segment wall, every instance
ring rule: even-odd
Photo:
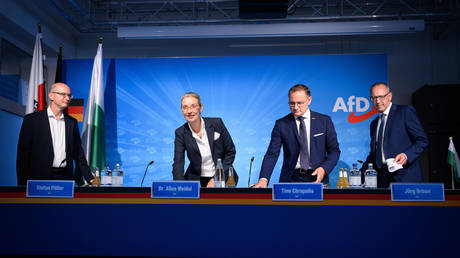
[[[262,38],[216,39],[135,40],[116,39],[116,35],[104,35],[104,58],[111,58],[176,57],[209,56],[268,55],[331,54],[385,53],[388,57],[389,82],[394,93],[394,103],[410,104],[412,93],[425,84],[455,84],[460,82],[460,44],[459,40],[460,30],[460,25],[449,25],[448,30],[438,39],[432,39],[436,34],[432,25],[427,25],[425,31],[412,34],[348,36],[308,37]],[[77,44],[77,50],[75,58],[93,58],[96,51],[97,35],[87,35],[78,39]]]

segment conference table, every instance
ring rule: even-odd
[[[234,188],[201,188],[199,199],[161,199],[151,198],[151,189],[147,187],[75,187],[74,198],[26,198],[26,187],[0,187],[0,218],[1,224],[0,255],[118,256],[179,257],[336,257],[340,256],[373,257],[457,257],[460,227],[460,190],[445,190],[445,201],[434,202],[416,201],[395,202],[391,200],[390,189],[323,189],[323,201],[273,201],[272,189]]]

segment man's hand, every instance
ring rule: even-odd
[[[94,186],[100,186],[101,183],[99,178],[98,177],[94,177],[91,181],[90,179],[90,184]]]
[[[210,178],[212,179],[208,181],[210,182],[208,182],[206,187],[211,188],[215,187],[214,186],[214,178]]]
[[[257,182],[254,186],[254,188],[267,188],[268,184],[268,180],[264,178],[260,178],[258,182],[258,184]]]
[[[398,164],[405,165],[407,162],[407,156],[403,153],[401,153],[396,156],[394,161],[396,161],[394,162]]]
[[[325,171],[322,167],[318,167],[311,175],[313,176],[317,176],[317,180],[313,183],[321,183],[323,178],[324,178],[326,172]]]

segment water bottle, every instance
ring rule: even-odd
[[[109,168],[108,164],[106,164],[106,165],[102,171],[101,172],[101,185],[104,186],[112,186],[112,174],[110,169]]]
[[[229,176],[226,182],[226,187],[229,188],[235,188],[236,186],[236,182],[234,178],[234,170],[232,166],[230,166],[229,169],[228,174],[229,172]]]
[[[357,169],[357,165],[358,164],[354,163],[352,165],[353,167],[351,171],[350,169],[349,178],[350,186],[353,187],[361,187],[361,171]]]
[[[123,172],[120,167],[120,164],[116,164],[116,166],[114,170],[113,168],[112,175],[112,185],[115,186],[123,186]]]
[[[371,163],[368,164],[368,168],[365,172],[365,187],[368,188],[377,188],[377,171],[373,169],[373,164]]]
[[[219,188],[224,188],[225,186],[225,181],[223,169],[222,161],[223,160],[219,159],[217,161],[216,171],[214,175],[214,187]]]

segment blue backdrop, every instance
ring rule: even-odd
[[[314,111],[330,115],[335,125],[342,154],[339,162],[331,175],[331,187],[336,184],[339,167],[349,167],[359,159],[364,159],[369,151],[369,124],[374,116],[359,122],[351,123],[348,117],[367,114],[372,108],[369,98],[369,88],[375,81],[387,82],[387,60],[384,54],[361,55],[256,56],[190,58],[109,59],[104,59],[104,69],[107,161],[112,169],[119,162],[125,172],[124,186],[139,186],[146,166],[150,160],[155,160],[154,165],[150,167],[143,185],[149,185],[152,180],[171,180],[174,144],[174,131],[185,122],[180,109],[180,97],[189,90],[200,94],[204,106],[202,115],[208,117],[221,117],[229,130],[237,149],[234,167],[240,176],[239,187],[247,187],[250,158],[255,157],[251,178],[251,184],[257,181],[259,172],[275,121],[290,112],[287,93],[291,86],[301,83],[310,87],[313,99],[310,108]],[[87,99],[90,83],[93,60],[64,60],[64,79],[70,86],[75,97]],[[281,154],[270,182],[278,182],[282,161]]]

